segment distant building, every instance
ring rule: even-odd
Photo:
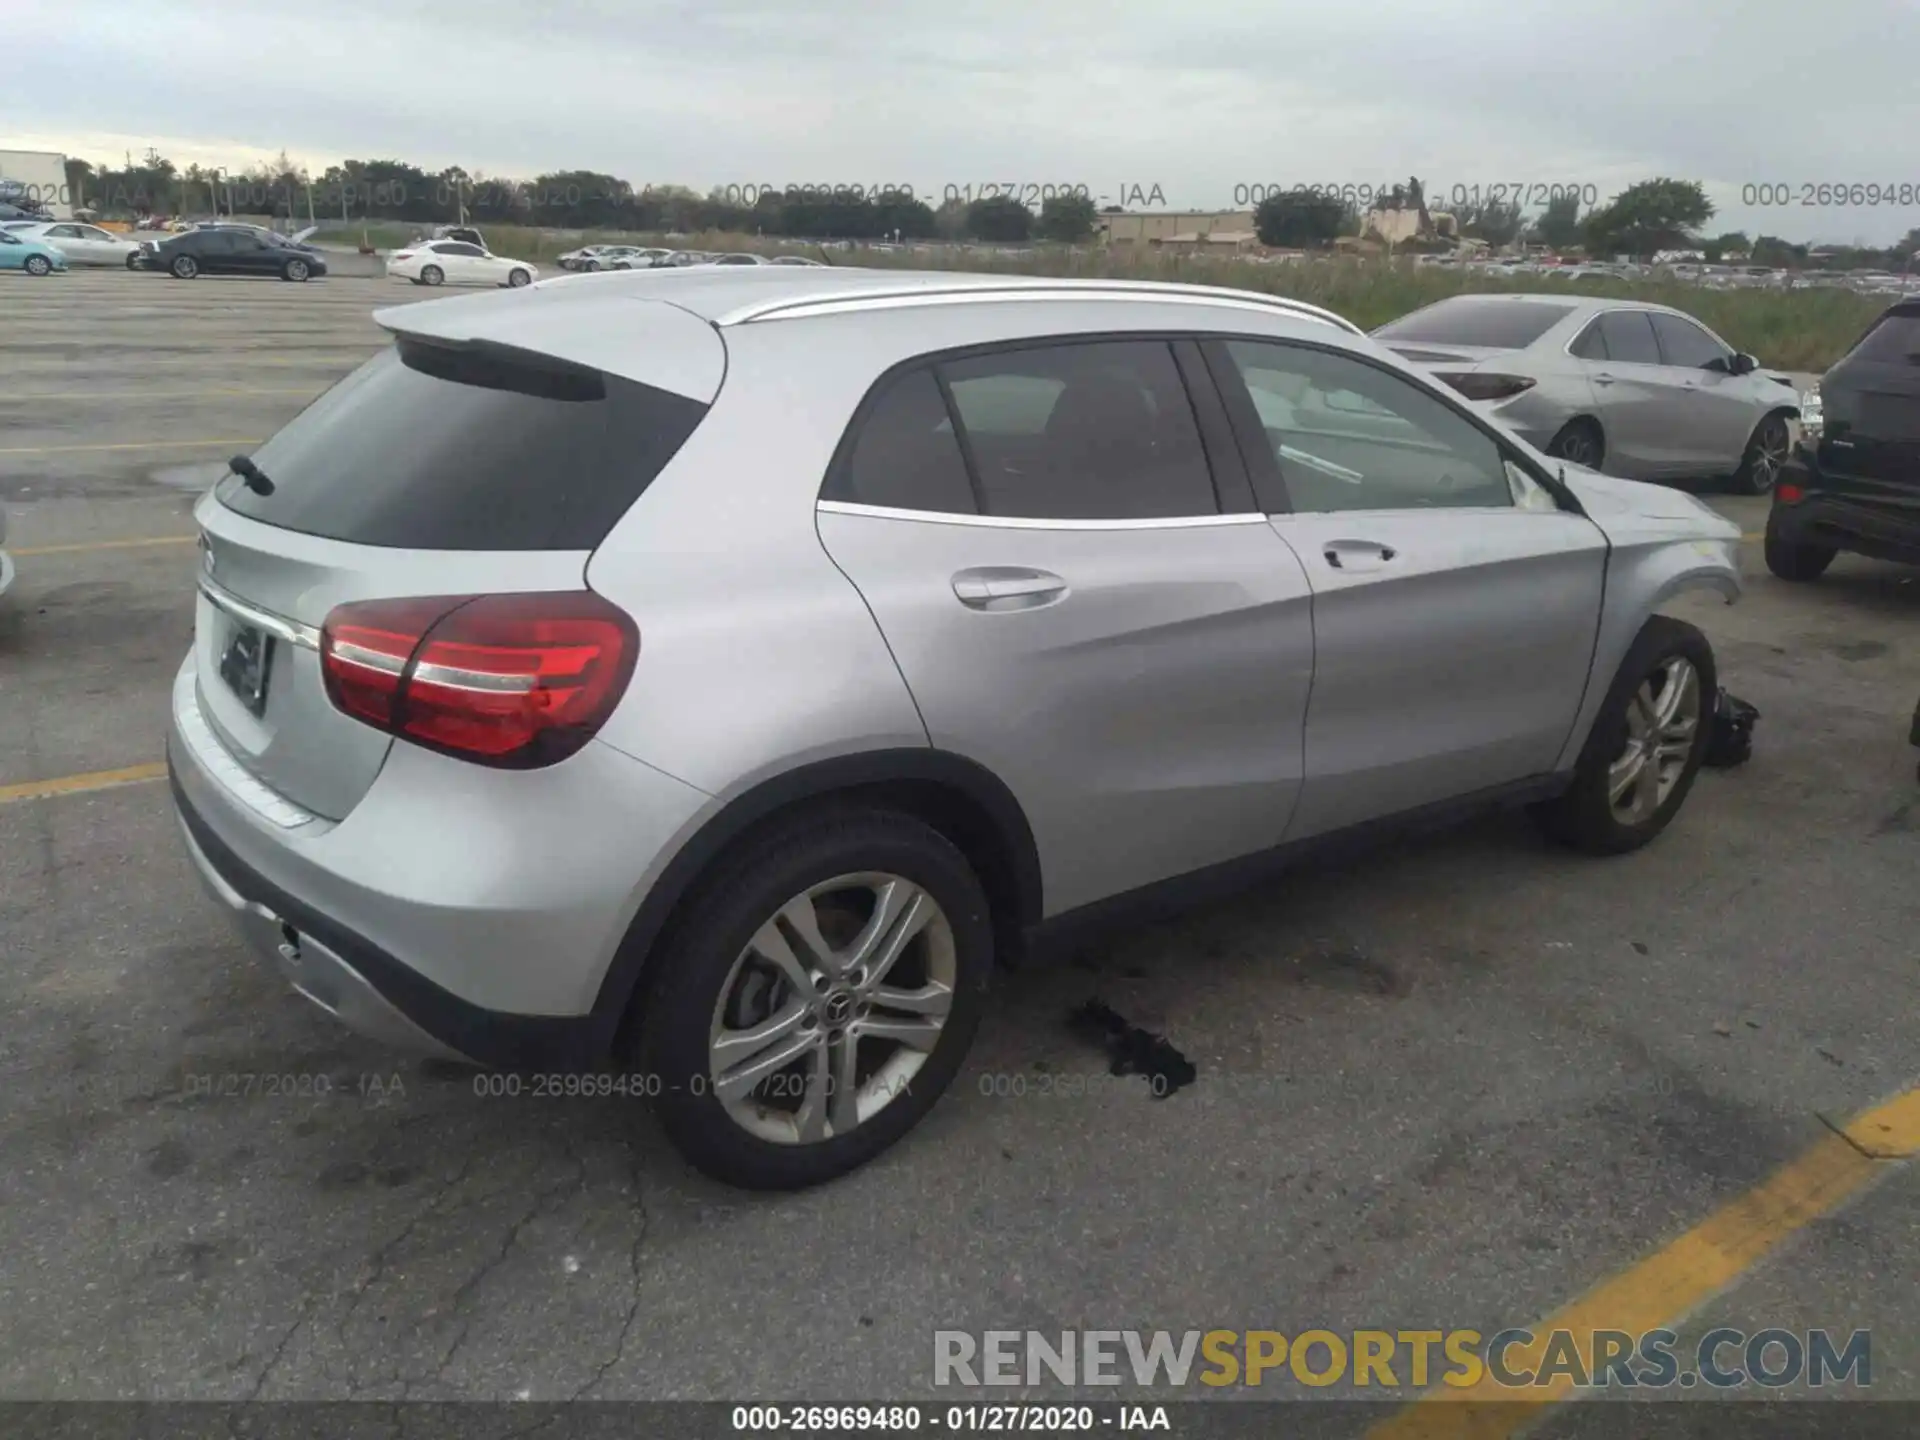
[[[1108,214],[1097,217],[1099,239],[1112,246],[1243,247],[1258,243],[1252,210],[1235,211],[1169,211]]]
[[[73,219],[73,197],[67,176],[64,156],[54,152],[0,150],[0,201],[30,209],[44,210],[55,220]]]

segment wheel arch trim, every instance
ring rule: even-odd
[[[675,913],[716,859],[755,829],[799,804],[896,786],[931,787],[959,799],[985,823],[1000,875],[980,877],[991,893],[997,880],[1012,924],[1022,930],[1040,921],[1044,896],[1038,848],[1026,815],[1010,788],[982,764],[955,753],[926,747],[902,747],[855,753],[802,764],[762,780],[725,802],[699,825],[669,859],[647,891],[612,956],[591,1012],[595,1050],[610,1054],[641,987],[642,978]]]

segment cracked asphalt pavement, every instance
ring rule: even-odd
[[[1850,1114],[1920,1077],[1913,995],[1920,976],[1920,789],[1906,732],[1920,686],[1920,580],[1899,568],[1844,558],[1817,587],[1774,582],[1747,546],[1748,600],[1677,605],[1715,641],[1725,682],[1762,711],[1751,764],[1702,776],[1678,824],[1648,851],[1607,862],[1557,852],[1512,817],[1406,842],[999,978],[979,1046],[948,1097],[898,1149],[846,1181],[794,1197],[735,1194],[688,1171],[635,1097],[501,1096],[472,1071],[400,1057],[344,1032],[255,963],[197,889],[161,784],[136,783],[0,802],[0,1397],[11,1399],[880,1399],[928,1395],[936,1329],[1525,1326],[1730,1201]],[[159,761],[167,691],[191,627],[190,507],[198,468],[262,437],[379,343],[369,309],[413,293],[375,281],[192,283],[116,272],[7,283],[0,299],[0,482],[21,574],[0,608],[0,788]],[[1919,1188],[1899,1170],[1868,1201],[1812,1227],[1714,1308],[1730,1325],[1875,1326],[1876,1391],[1920,1398],[1912,1253]],[[1104,1078],[1105,1058],[1066,1018],[1092,997],[1167,1038],[1198,1068],[1195,1082],[1163,1100]],[[1755,532],[1764,503],[1715,494],[1711,502]]]

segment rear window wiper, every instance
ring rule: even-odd
[[[235,455],[229,459],[229,470],[242,478],[245,487],[262,496],[270,496],[275,490],[274,482],[246,455]]]

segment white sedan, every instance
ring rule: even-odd
[[[437,240],[400,249],[389,256],[385,273],[390,277],[399,277],[423,285],[461,284],[524,287],[539,277],[537,268],[527,262],[496,256],[477,245],[453,240]]]
[[[107,266],[132,269],[141,247],[137,241],[92,225],[78,222],[42,222],[30,224],[10,224],[5,228],[20,238],[42,242],[64,254],[70,267]]]

